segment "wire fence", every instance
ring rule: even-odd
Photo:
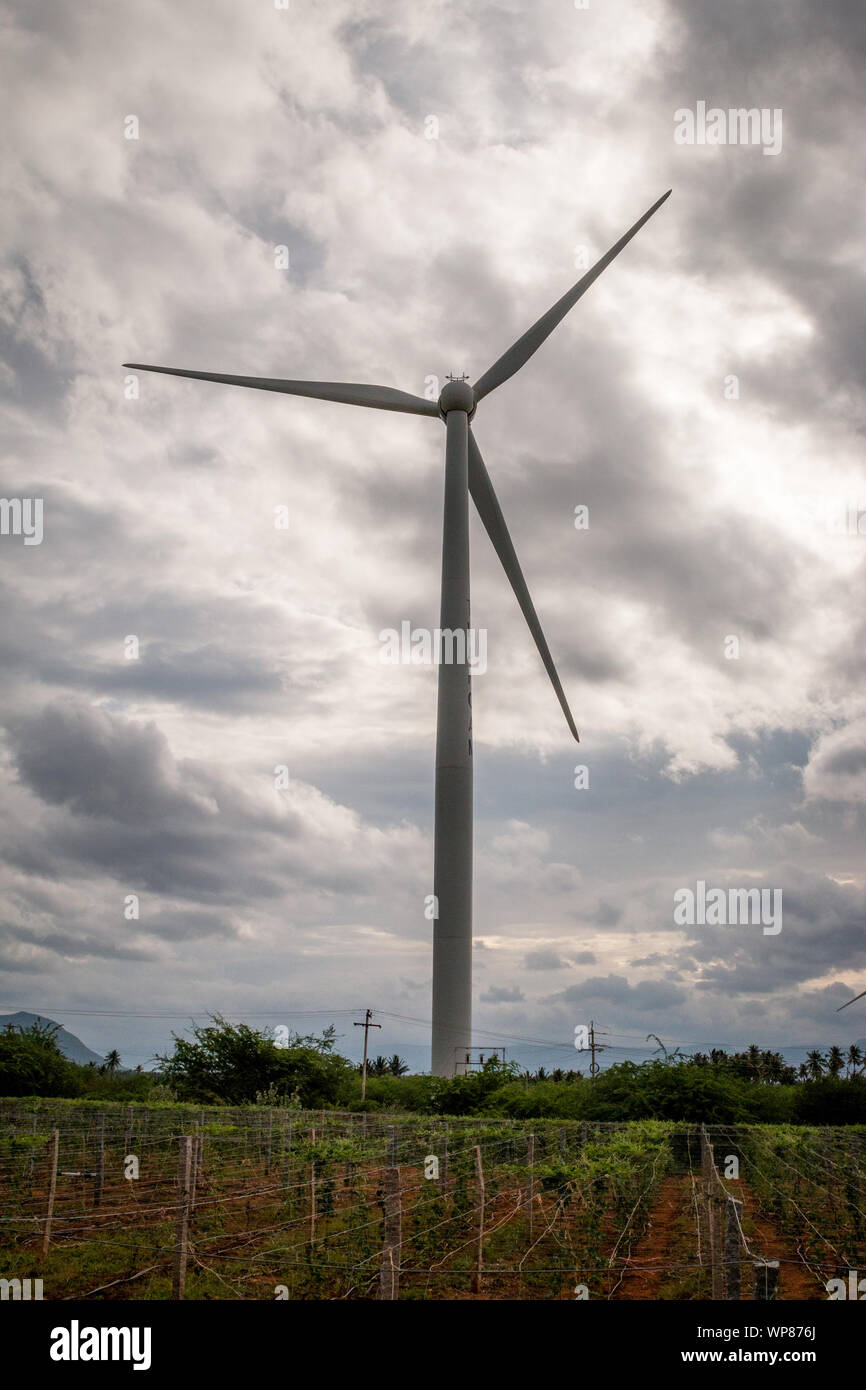
[[[707,1127],[659,1122],[607,1123],[361,1114],[255,1108],[100,1106],[0,1101],[0,1275],[41,1279],[45,1298],[536,1299],[641,1297],[636,1276],[675,1297],[787,1297],[785,1263],[797,1264],[818,1290],[831,1273],[865,1259],[861,1133],[740,1126]],[[677,1196],[679,1225],[658,1249],[657,1203],[670,1192]],[[769,1254],[750,1222],[761,1215],[772,1222],[788,1254]],[[742,1168],[742,1181],[724,1176],[733,1156]],[[740,1194],[747,1181],[751,1208],[744,1217]],[[752,1284],[737,1279],[742,1266],[751,1271]]]

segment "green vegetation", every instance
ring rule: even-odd
[[[861,1268],[866,1254],[866,1226],[861,1152],[864,1138],[861,1131],[777,1126],[736,1130],[734,1142],[724,1145],[730,1152],[740,1155],[742,1176],[757,1197],[761,1207],[797,1245],[805,1264],[834,1274],[837,1268]]]
[[[577,1071],[528,1074],[517,1065],[491,1058],[480,1069],[454,1079],[408,1074],[401,1058],[375,1058],[368,1068],[366,1099],[362,1104],[359,1068],[336,1051],[333,1028],[319,1036],[293,1034],[280,1046],[269,1033],[214,1016],[207,1025],[194,1028],[192,1039],[175,1038],[172,1053],[159,1058],[156,1072],[122,1072],[117,1051],[110,1052],[102,1068],[72,1064],[61,1055],[50,1029],[38,1026],[23,1031],[9,1028],[0,1034],[0,1094],[12,1097],[65,1097],[104,1102],[114,1100],[158,1104],[186,1103],[401,1112],[432,1116],[487,1116],[520,1120],[550,1119],[596,1121],[663,1120],[713,1124],[853,1125],[866,1123],[866,1079],[861,1049],[832,1047],[825,1055],[815,1049],[797,1071],[778,1054],[753,1046],[740,1053],[713,1052],[686,1057],[674,1052],[639,1064],[623,1061],[590,1080]]]
[[[345,1104],[360,1088],[353,1065],[334,1051],[334,1029],[327,1029],[321,1037],[292,1034],[281,1047],[266,1033],[243,1024],[235,1026],[217,1015],[209,1025],[193,1027],[194,1041],[176,1037],[173,1055],[160,1057],[162,1079],[174,1090],[180,1099],[231,1104],[255,1103],[259,1096],[265,1097],[264,1104],[313,1107]]]
[[[102,1066],[78,1064],[67,1059],[58,1046],[55,1026],[38,1023],[24,1030],[8,1024],[0,1033],[0,1095],[11,1097],[87,1097],[97,1100],[147,1101],[157,1078],[140,1070],[121,1072],[119,1054],[114,1050],[108,1054]]]
[[[708,1298],[707,1216],[701,1191],[701,1126],[653,1119],[622,1123],[342,1113],[266,1107],[139,1106],[108,1102],[0,1101],[0,1261],[28,1276],[44,1277],[47,1298],[169,1299],[177,1231],[180,1136],[191,1136],[188,1299],[376,1299],[387,1240],[388,1173],[399,1189],[402,1229],[399,1296],[404,1299]],[[752,1298],[752,1258],[766,1254],[783,1260],[782,1298],[820,1297],[837,1268],[861,1268],[866,1258],[866,1201],[862,1160],[865,1127],[827,1128],[762,1124],[707,1126],[723,1188],[744,1201],[743,1228],[750,1245],[743,1255],[744,1298]],[[55,1128],[60,1138],[52,1243],[45,1262],[39,1256]],[[483,1172],[483,1266],[480,1289],[477,1274],[481,1188],[479,1161]],[[135,1155],[140,1168],[129,1178],[127,1155]]]
[[[0,1197],[7,1220],[0,1233],[0,1260],[45,1278],[46,1298],[63,1298],[103,1292],[108,1298],[170,1299],[176,1225],[178,1142],[184,1133],[193,1135],[195,1197],[191,1214],[186,1297],[273,1299],[283,1287],[291,1299],[376,1298],[385,1237],[386,1167],[391,1152],[397,1159],[402,1216],[401,1297],[443,1299],[473,1295],[478,1254],[479,1153],[484,1177],[483,1297],[573,1298],[577,1282],[601,1298],[614,1288],[633,1248],[644,1235],[658,1189],[671,1163],[670,1125],[651,1123],[621,1126],[332,1114],[298,1109],[101,1106],[62,1102],[0,1102]],[[48,1181],[49,1136],[59,1131],[59,1170],[51,1247],[44,1264],[37,1256]],[[125,1154],[139,1156],[138,1179],[125,1178]]]

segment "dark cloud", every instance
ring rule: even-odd
[[[37,715],[17,721],[13,729],[15,761],[23,782],[48,804],[68,806],[75,813],[143,826],[159,822],[167,815],[203,809],[182,786],[166,740],[154,724],[138,725],[119,719],[104,711],[71,702],[46,707]]]
[[[659,981],[641,981],[632,986],[626,977],[611,974],[606,977],[591,977],[579,985],[572,986],[554,998],[564,1003],[588,1005],[596,1001],[605,1001],[610,1004],[623,1005],[641,1012],[650,1012],[683,1003],[685,996],[684,991],[672,984]]]
[[[497,1004],[521,1002],[524,997],[521,990],[518,986],[505,987],[499,986],[490,986],[481,997],[482,1001],[491,1004]]]
[[[524,968],[533,971],[546,971],[567,968],[568,962],[560,957],[555,951],[541,949],[527,953],[524,962]]]
[[[824,760],[824,770],[829,773],[852,776],[866,769],[866,746],[861,745],[842,749]]]
[[[517,377],[481,405],[473,425],[582,733],[575,749],[490,541],[472,515],[473,620],[488,631],[489,670],[474,685],[477,808],[475,916],[485,974],[476,1023],[570,1041],[576,1007],[628,1031],[636,1010],[647,1030],[781,1041],[853,1024],[833,1011],[862,985],[864,760],[863,540],[792,525],[784,510],[788,494],[847,495],[861,488],[864,413],[862,5],[675,0],[661,8],[619,0],[589,8],[492,0],[399,12],[377,0],[254,12],[214,0],[205,26],[182,9],[132,11],[97,0],[84,12],[14,3],[7,10],[17,67],[9,82],[7,139],[15,161],[0,316],[8,455],[0,495],[44,498],[43,545],[0,536],[4,837],[1,896],[11,1007],[154,1004],[229,1010],[379,1004],[429,991],[435,672],[381,664],[378,633],[403,621],[436,626],[441,547],[443,433],[440,423],[142,375],[137,399],[123,395],[129,358],[218,370],[377,381],[423,392],[426,378],[464,369],[476,377],[575,281],[578,244],[601,254],[665,187],[675,194]],[[673,890],[700,877],[723,886],[779,885],[785,893],[781,935],[674,927]],[[673,145],[673,112],[696,103],[783,108],[783,153]],[[531,981],[554,969],[598,973],[552,997],[512,984],[519,962]],[[122,113],[140,116],[140,140],[123,139]],[[123,919],[126,894],[140,894],[140,919]],[[274,268],[275,245],[289,245],[291,270]],[[740,399],[723,399],[726,374],[739,376]],[[576,505],[589,506],[589,530],[574,529]]]

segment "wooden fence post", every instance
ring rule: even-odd
[[[722,1242],[721,1200],[712,1144],[703,1122],[700,1129],[701,1149],[701,1173],[704,1204],[707,1220],[711,1290],[710,1296],[712,1300],[721,1300],[724,1296],[724,1276]]]
[[[527,1152],[527,1195],[529,1238],[530,1244],[533,1238],[534,1178],[535,1142],[535,1133],[530,1133],[528,1137]]]
[[[195,1211],[198,1165],[198,1153],[200,1140],[197,1123],[193,1121],[193,1133],[191,1140],[190,1172],[189,1189],[189,1210],[190,1216]]]
[[[384,1241],[380,1271],[380,1300],[394,1300],[398,1298],[401,1252],[402,1206],[400,1184],[400,1171],[397,1161],[397,1146],[396,1127],[388,1126],[387,1156],[384,1183],[384,1204],[385,1208]]]
[[[189,1206],[192,1153],[192,1141],[190,1137],[182,1136],[179,1140],[178,1193],[178,1208],[176,1228],[176,1243],[174,1261],[172,1297],[178,1300],[184,1299],[188,1248]]]
[[[104,1192],[105,1152],[105,1118],[104,1113],[100,1113],[98,1117],[97,1126],[96,1161],[94,1179],[94,1206],[97,1207],[101,1204]]]
[[[134,1114],[133,1107],[131,1104],[127,1107],[126,1124],[124,1138],[124,1161],[129,1154],[131,1149],[133,1138],[133,1118]]]
[[[708,1198],[708,1225],[710,1249],[711,1275],[711,1298],[716,1301],[724,1299],[724,1253],[722,1227],[722,1219],[723,1203],[716,1191],[711,1189]]]
[[[740,1220],[743,1202],[728,1195],[725,1208],[725,1296],[728,1301],[739,1301],[741,1291]]]
[[[859,1206],[860,1190],[860,1151],[861,1141],[857,1136],[850,1139],[848,1146],[848,1159],[845,1189],[846,1203],[848,1207],[848,1214],[853,1230],[855,1244],[859,1242],[862,1237],[862,1213]]]
[[[778,1293],[780,1266],[778,1260],[756,1260],[754,1264],[755,1274],[755,1288],[754,1299],[760,1301],[774,1301],[778,1299]]]
[[[700,1131],[700,1153],[701,1175],[702,1183],[704,1188],[705,1196],[708,1196],[709,1186],[709,1148],[707,1132],[704,1124],[701,1124]]]
[[[294,1195],[291,1185],[292,1168],[291,1161],[291,1155],[293,1136],[293,1123],[288,1121],[284,1132],[283,1151],[283,1182],[286,1200],[290,1211],[294,1211]]]
[[[47,1256],[50,1240],[52,1222],[56,1191],[59,1145],[59,1129],[54,1128],[50,1142],[50,1165],[49,1188],[46,1214],[42,1245],[42,1255],[43,1259]]]
[[[478,1221],[477,1256],[473,1282],[473,1291],[477,1294],[481,1293],[483,1261],[483,1244],[485,1200],[485,1185],[483,1172],[481,1148],[477,1144],[474,1148],[476,1176],[478,1191]]]
[[[273,1135],[273,1110],[270,1110],[268,1116],[267,1138],[265,1152],[265,1174],[269,1175],[271,1171],[272,1159]]]
[[[35,1175],[35,1148],[29,1147],[26,1163],[27,1178],[32,1193],[34,1185]],[[32,1133],[35,1138],[37,1127],[37,1114],[34,1112],[32,1119]]]
[[[311,1245],[315,1240],[316,1218],[316,1165],[315,1156],[312,1154],[310,1168],[310,1239]],[[315,1146],[316,1140],[316,1131],[314,1127],[309,1133],[310,1143]]]

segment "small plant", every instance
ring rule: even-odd
[[[151,1105],[160,1104],[172,1104],[177,1102],[177,1095],[171,1086],[164,1083],[157,1082],[152,1084],[147,1095],[147,1103]]]

